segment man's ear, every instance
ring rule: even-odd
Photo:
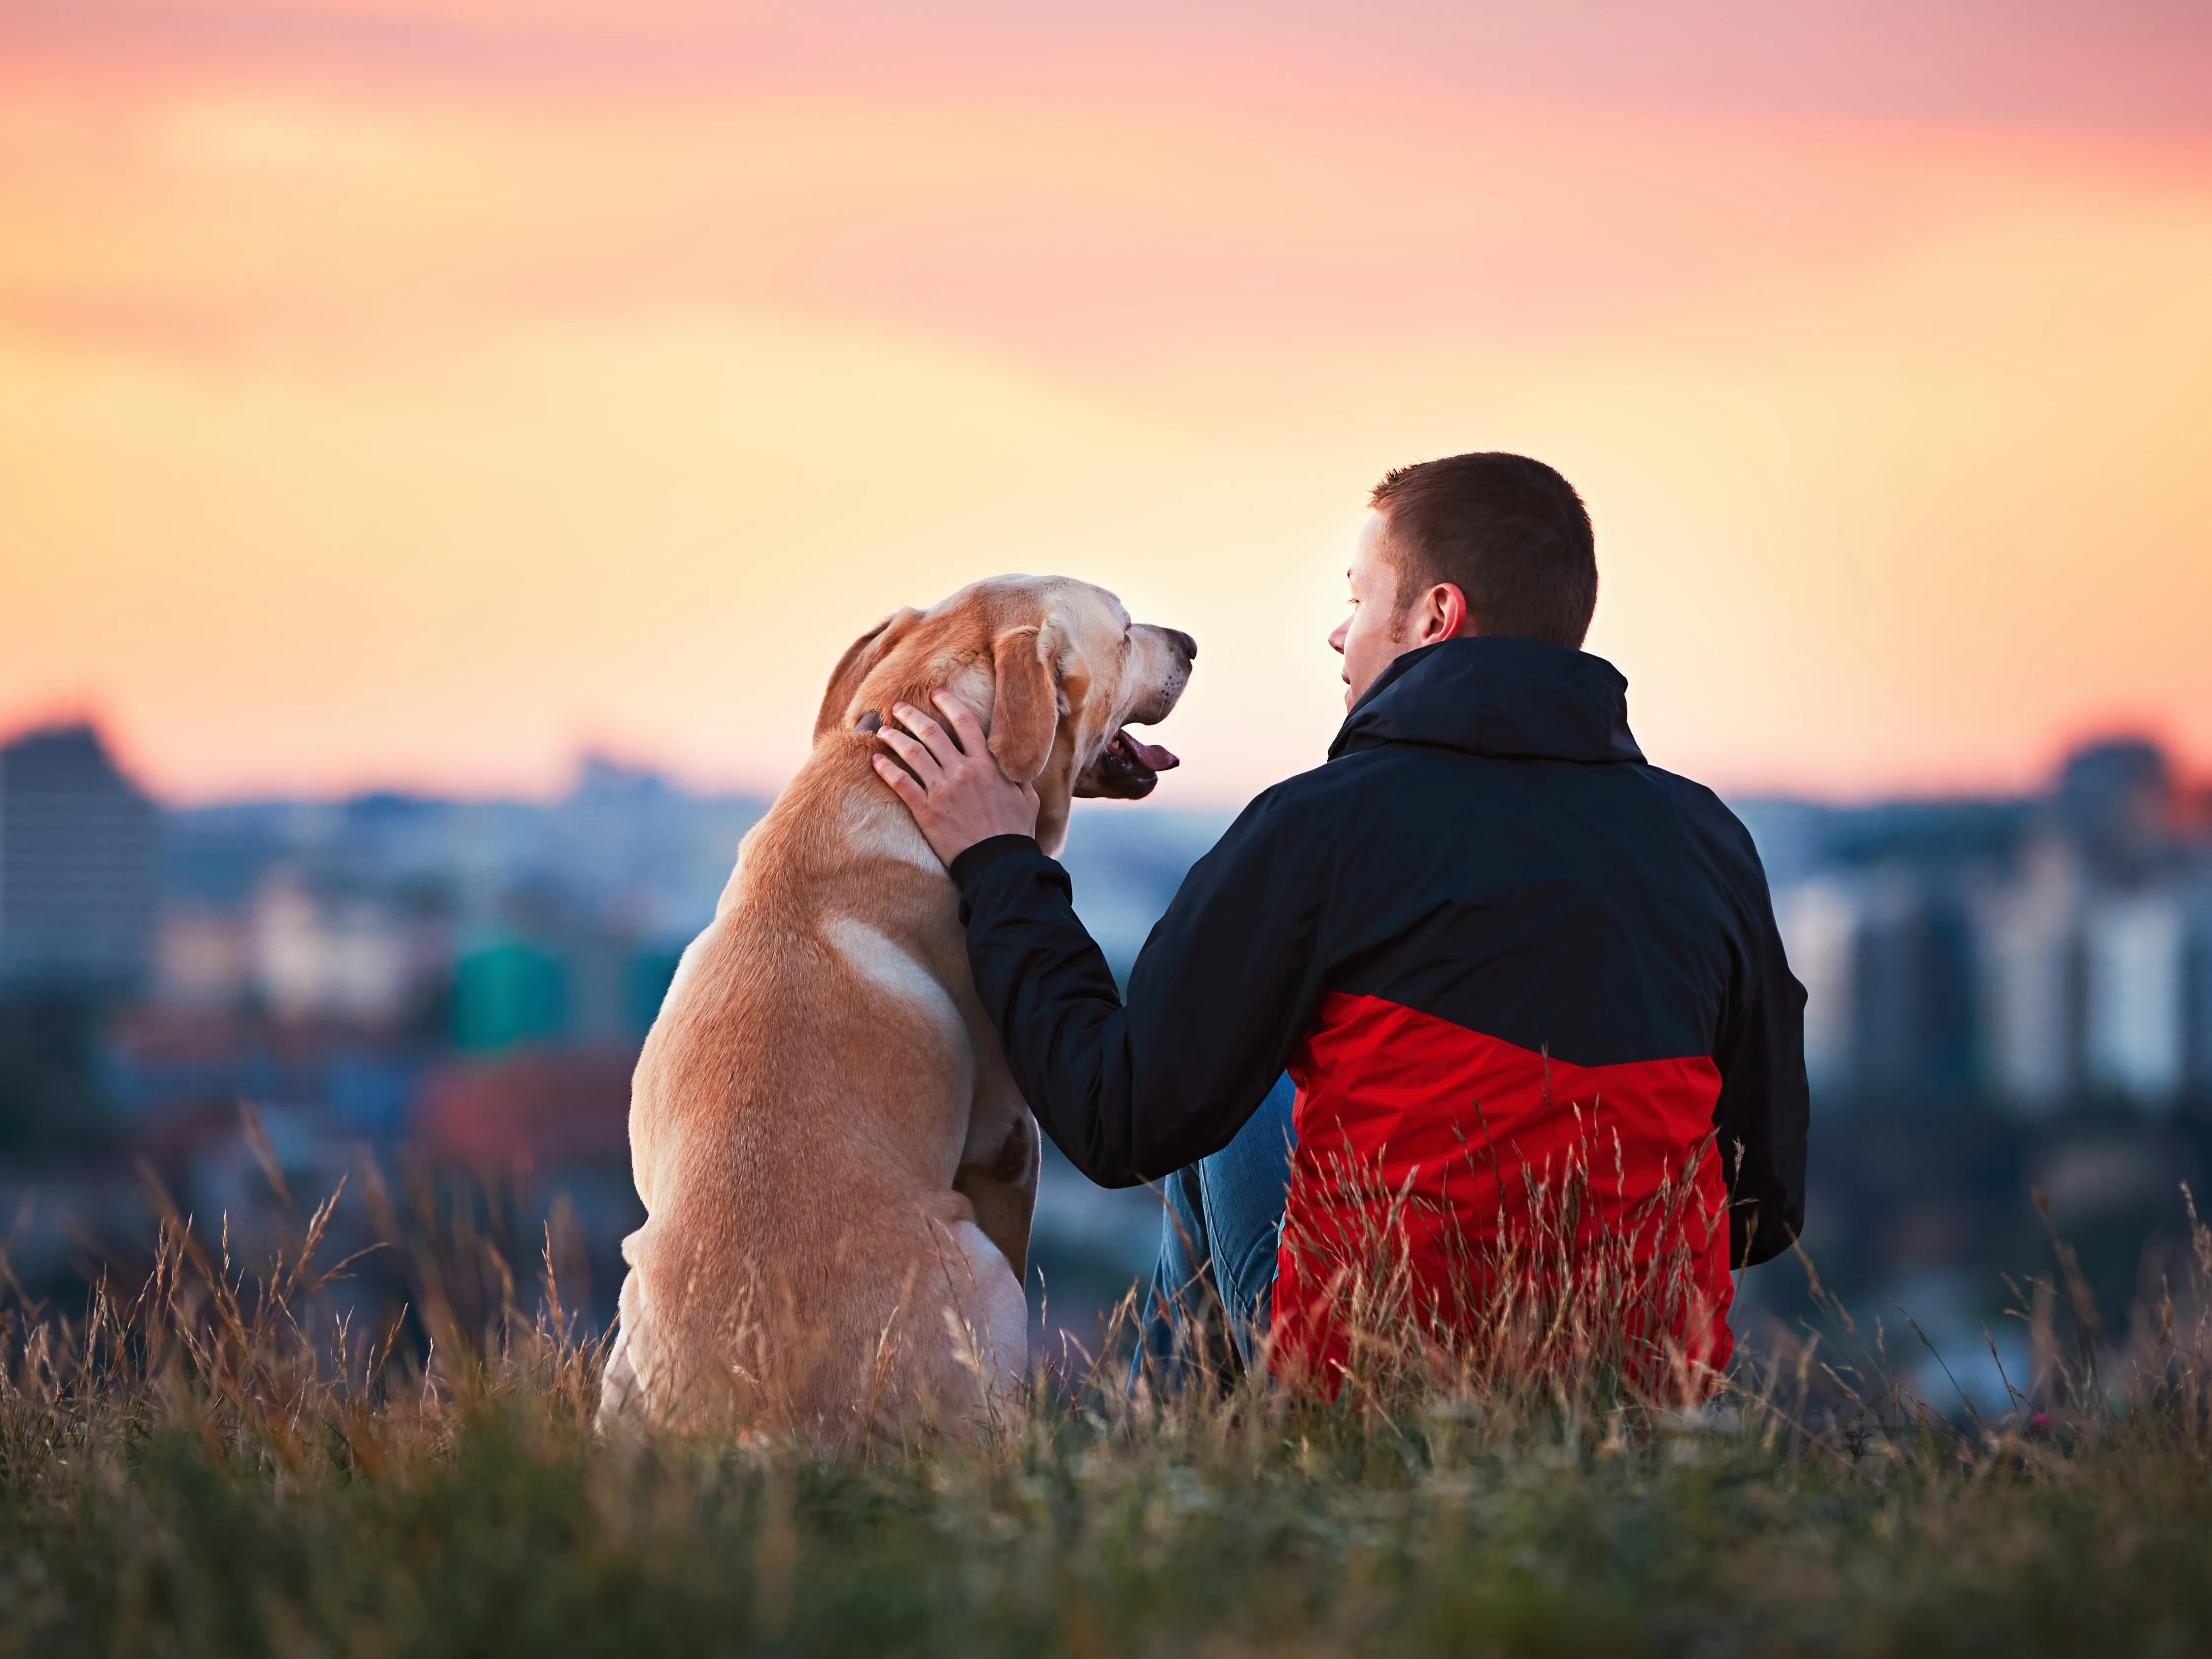
[[[1470,625],[1471,611],[1462,589],[1455,583],[1437,583],[1418,600],[1413,612],[1413,633],[1418,646],[1474,634],[1476,630]]]
[[[1031,782],[1041,773],[1050,753],[1059,715],[1055,690],[1047,657],[1052,647],[1049,631],[1030,626],[1005,630],[994,641],[994,702],[988,749],[1004,773],[1016,782]]]
[[[812,732],[816,741],[833,727],[840,726],[862,681],[884,654],[923,613],[910,607],[902,608],[858,638],[842,657],[832,674]]]

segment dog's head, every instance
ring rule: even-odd
[[[902,609],[854,642],[832,675],[814,731],[817,744],[828,735],[875,729],[892,704],[902,700],[929,709],[928,692],[947,686],[977,710],[994,757],[1010,777],[1034,783],[1040,796],[1039,842],[1052,852],[1062,844],[1071,796],[1141,799],[1177,760],[1169,750],[1137,741],[1125,728],[1159,721],[1172,710],[1188,682],[1197,647],[1186,633],[1131,621],[1117,598],[1103,589],[1067,578],[1006,576],[973,584],[926,612]]]

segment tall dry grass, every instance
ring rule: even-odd
[[[1113,1362],[1048,1368],[1018,1419],[981,1449],[923,1437],[842,1459],[790,1434],[605,1444],[590,1430],[603,1346],[563,1310],[550,1237],[540,1262],[483,1267],[502,1288],[497,1307],[471,1322],[448,1286],[484,1241],[457,1236],[423,1194],[404,1227],[380,1189],[390,1236],[406,1243],[407,1301],[362,1322],[343,1261],[325,1261],[332,1204],[314,1208],[252,1263],[171,1208],[143,1281],[99,1284],[81,1312],[37,1305],[12,1287],[0,1317],[0,1653],[895,1652],[913,1653],[1751,1652],[2191,1650],[2212,1632],[2212,1503],[2205,1481],[2212,1408],[2212,1233],[2194,1215],[2177,1281],[2107,1329],[2063,1250],[2019,1289],[2033,1360],[1997,1407],[1917,1394],[1891,1332],[1858,1332],[1838,1308],[1826,1330],[1769,1334],[1716,1377],[1637,1367],[1656,1330],[1598,1284],[1558,1284],[1522,1306],[1493,1282],[1480,1348],[1452,1339],[1382,1253],[1339,1286],[1360,1325],[1346,1386],[1326,1401],[1243,1374],[1213,1387],[1124,1388],[1134,1296],[1103,1335]]]
[[[1462,1139],[1452,1155],[1397,1176],[1380,1159],[1332,1155],[1315,1166],[1306,1202],[1286,1217],[1284,1235],[1297,1283],[1278,1285],[1274,1298],[1302,1297],[1305,1316],[1241,1333],[1231,1352],[1252,1356],[1253,1368],[1362,1412],[1388,1415],[1437,1399],[1480,1403],[1492,1415],[1513,1419],[1569,1408],[1583,1416],[1696,1412],[1724,1386],[1726,1289],[1727,1198],[1711,1138],[1686,1150],[1675,1165],[1631,1176],[1618,1135],[1604,1133],[1582,1105],[1561,1105],[1580,1130],[1553,1160],[1529,1163],[1488,1143]],[[1209,1285],[1198,1287],[1202,1304],[1184,1319],[1200,1341],[1234,1321]],[[1469,1209],[1490,1217],[1483,1231],[1465,1224]]]

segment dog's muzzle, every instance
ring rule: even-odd
[[[1116,732],[1096,762],[1079,777],[1073,792],[1077,797],[1136,799],[1148,795],[1157,784],[1159,773],[1179,766],[1179,757],[1164,747],[1145,744],[1133,737],[1125,726]]]

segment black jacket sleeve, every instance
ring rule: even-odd
[[[1046,1133],[1083,1174],[1109,1188],[1158,1179],[1229,1144],[1279,1076],[1319,1002],[1319,921],[1328,890],[1310,836],[1287,834],[1264,794],[1192,870],[1134,964],[1125,1007],[1103,955],[1073,912],[1067,872],[1027,837],[1000,836],[969,848],[954,861],[973,978],[984,1009],[1001,1035],[1012,1074]]]
[[[1803,1228],[1809,1094],[1803,1052],[1804,989],[1789,968],[1766,883],[1750,838],[1729,816],[1741,845],[1736,885],[1738,914],[1743,934],[1730,1000],[1714,1052],[1723,1081],[1715,1115],[1718,1146],[1729,1177],[1731,1261],[1738,1267],[1757,1265],[1784,1252]]]

